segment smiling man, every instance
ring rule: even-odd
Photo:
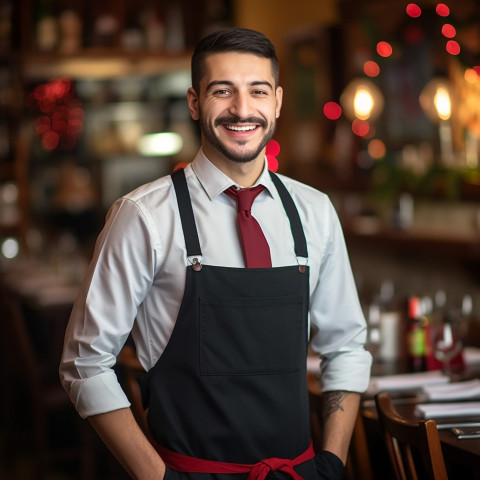
[[[187,97],[192,118],[200,121],[202,136],[202,146],[205,154],[219,169],[224,163],[228,169],[232,162],[247,164],[254,161],[255,166],[246,166],[240,171],[250,171],[252,175],[248,186],[254,183],[259,176],[263,165],[265,147],[275,132],[276,120],[279,116],[282,102],[282,89],[279,85],[271,59],[243,53],[230,52],[212,54],[203,59],[203,77],[194,88],[189,89]],[[232,169],[239,167],[232,165]]]
[[[265,151],[280,114],[283,92],[278,82],[278,62],[273,44],[259,32],[233,27],[213,34],[200,41],[192,57],[192,86],[186,94],[191,117],[201,125],[202,149],[186,168],[142,186],[117,201],[110,210],[68,326],[60,372],[62,382],[81,416],[88,418],[108,447],[134,479],[222,480],[305,479],[341,479],[361,394],[368,385],[371,357],[364,347],[366,327],[357,295],[340,224],[329,199],[323,193],[284,176],[268,172]],[[129,334],[133,336],[140,361],[147,373],[140,381],[151,437],[147,439],[137,425],[112,368]],[[311,445],[306,369],[307,347],[309,340],[319,359],[324,394],[322,451],[314,452]]]

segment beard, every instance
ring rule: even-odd
[[[267,130],[257,146],[250,150],[238,151],[225,145],[217,135],[213,127],[208,124],[200,114],[200,128],[202,133],[206,140],[222,154],[226,158],[237,163],[247,163],[256,159],[261,152],[274,135],[276,128],[276,122],[274,121]],[[256,128],[261,128],[265,129],[268,123],[263,119],[255,117],[249,117],[245,119],[239,119],[235,117],[220,117],[215,120],[214,125],[216,127],[222,124],[231,124],[254,123],[260,126]],[[237,144],[240,146],[247,144],[247,140],[243,141],[239,140]]]

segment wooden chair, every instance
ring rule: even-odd
[[[435,421],[430,419],[417,421],[412,421],[401,416],[394,407],[388,392],[380,392],[375,395],[375,401],[378,414],[384,433],[390,462],[397,480],[416,480],[420,479],[439,480],[447,480],[447,475],[437,427]]]
[[[81,479],[90,480],[95,478],[92,443],[93,431],[87,421],[81,420],[74,410],[73,406],[60,384],[58,373],[53,377],[39,357],[34,346],[26,321],[20,299],[0,285],[0,342],[2,349],[2,377],[4,402],[2,415],[5,420],[7,461],[12,463],[22,447],[34,461],[32,475],[36,480],[47,478],[53,465],[77,460],[80,465]],[[77,433],[79,438],[74,442],[69,442],[67,446],[60,445],[51,421],[55,418],[63,425],[65,421],[72,421],[73,428],[68,430],[73,434]],[[27,424],[24,436],[19,436],[18,426],[19,422]]]

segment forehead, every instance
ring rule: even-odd
[[[204,74],[201,81],[202,85],[207,85],[213,81],[221,81],[223,80],[235,83],[258,81],[267,81],[274,86],[274,78],[270,59],[247,53],[229,52],[209,54],[205,59],[204,70]]]

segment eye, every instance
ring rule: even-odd
[[[214,97],[215,96],[225,96],[230,94],[230,91],[227,89],[218,89],[213,92]]]
[[[253,90],[252,93],[255,96],[268,96],[268,92],[264,90],[263,90],[255,89],[257,90]]]

